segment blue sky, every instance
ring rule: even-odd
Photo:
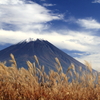
[[[12,44],[14,44],[18,42],[28,38],[32,38],[37,39],[37,38],[47,40],[49,41],[75,58],[83,63],[85,59],[86,60],[91,63],[93,68],[97,70],[100,70],[100,66],[99,68],[100,62],[100,34],[100,10],[99,12],[100,6],[100,0],[14,0],[0,0],[0,50]]]

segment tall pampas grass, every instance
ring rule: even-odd
[[[93,73],[91,65],[86,61],[85,62],[87,69],[86,71],[82,71],[82,69],[83,68],[79,67],[80,74],[77,72],[76,72],[74,64],[71,64],[67,70],[66,69],[66,73],[63,73],[63,69],[60,62],[58,58],[55,58],[56,63],[56,71],[52,70],[49,71],[49,73],[48,75],[45,71],[45,67],[40,65],[39,61],[36,55],[34,56],[35,62],[33,63],[29,61],[27,61],[28,69],[23,68],[23,67],[18,69],[17,63],[15,59],[13,54],[10,54],[11,58],[10,62],[12,63],[10,68],[5,65],[7,63],[5,62],[0,62],[0,100],[100,100],[100,76],[98,72],[97,75]],[[68,81],[71,77],[72,81]]]

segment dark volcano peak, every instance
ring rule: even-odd
[[[35,40],[31,38],[32,39],[25,40],[9,47],[4,49],[0,51],[0,61],[10,60],[8,59],[10,59],[10,55],[11,53],[14,54],[16,60],[18,65],[18,67],[22,67],[22,66],[26,68],[27,67],[26,62],[27,60],[31,60],[29,61],[34,62],[34,60],[33,56],[36,55],[38,57],[40,64],[45,66],[46,71],[48,71],[50,69],[54,69],[55,63],[55,57],[56,57],[60,60],[61,64],[63,67],[64,71],[66,71],[71,64],[72,62],[75,65],[76,69],[77,72],[80,66],[84,69],[86,68],[83,64],[73,58],[62,51],[49,42],[45,40],[41,40],[39,39]]]

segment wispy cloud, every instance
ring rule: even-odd
[[[100,0],[95,0],[91,3],[100,3]]]
[[[47,1],[45,0],[39,0],[42,1]]]
[[[5,4],[3,5],[8,4],[21,4],[25,3],[21,0],[0,0],[0,4]]]
[[[43,3],[43,6],[47,6],[45,7],[51,6],[55,6],[57,4],[53,4]]]
[[[1,29],[5,29],[6,24],[8,24],[9,29],[10,28],[14,27],[12,28],[15,28],[15,30],[20,30],[24,31],[25,28],[25,32],[27,28],[27,31],[34,29],[34,28],[38,30],[42,30],[46,28],[44,27],[47,26],[46,23],[53,20],[61,20],[62,18],[63,17],[59,15],[61,14],[57,14],[51,13],[53,12],[40,5],[36,3],[31,1],[30,3],[28,0],[27,4],[24,0],[1,0],[0,3],[0,27]]]
[[[98,70],[96,71],[100,71],[100,53],[92,53],[89,55],[83,55],[80,57],[75,57],[77,60],[83,63],[84,63],[84,60],[88,61],[91,65],[93,69]]]
[[[96,30],[100,29],[100,23],[96,21],[97,20],[90,18],[86,18],[88,19],[78,19],[77,23],[82,27],[88,29],[98,29]]]

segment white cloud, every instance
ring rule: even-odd
[[[91,3],[100,3],[100,0],[95,0]]]
[[[23,4],[23,1],[21,0],[0,0],[0,4]]]
[[[43,32],[42,30],[43,34],[40,32],[25,32],[27,33],[18,31],[15,32],[11,31],[0,30],[0,42],[3,43],[1,42],[8,43],[16,43],[22,40],[29,38],[41,38],[47,40],[51,42],[60,48],[64,49],[75,50],[82,51],[86,51],[86,53],[89,49],[91,52],[91,47],[95,46],[95,47],[100,44],[99,38],[97,39],[98,38],[90,35],[84,34],[84,32],[82,33],[69,30],[62,30],[64,31],[60,32],[65,34],[59,34],[61,33],[58,31],[50,31],[52,32],[45,31]],[[11,40],[13,39],[14,41]]]
[[[17,29],[16,28],[23,31],[27,29],[27,31],[28,31],[33,28],[36,27],[34,28],[38,30],[42,29],[41,30],[44,28],[45,30],[45,24],[50,21],[55,20],[61,20],[62,18],[63,17],[58,15],[60,14],[56,14],[52,13],[53,12],[40,5],[36,3],[32,2],[31,1],[31,5],[30,3],[25,3],[25,1],[21,0],[1,0],[0,3],[0,28],[3,29],[5,28],[5,25],[3,24],[10,24],[13,28]],[[24,29],[23,28],[24,26]]]
[[[78,19],[77,23],[83,27],[87,29],[100,29],[100,23],[95,20],[96,19],[89,18],[87,19]]]
[[[88,55],[84,55],[78,58],[76,57],[77,60],[83,63],[84,63],[84,60],[88,61],[91,65],[92,68],[100,72],[100,53],[95,53]]]
[[[47,6],[45,7],[51,6],[55,6],[57,4],[50,4],[44,3],[43,6]]]

